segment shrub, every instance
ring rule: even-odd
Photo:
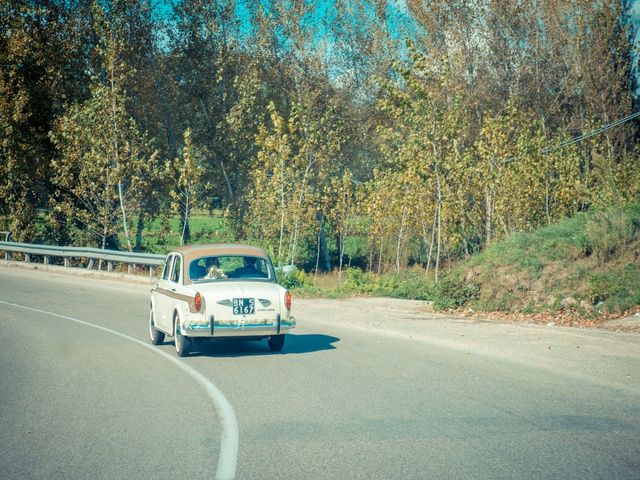
[[[613,296],[622,293],[621,287],[616,280],[617,279],[612,278],[610,274],[595,274],[590,278],[589,287],[589,300],[593,303],[603,302]]]
[[[589,282],[589,299],[594,303],[603,302],[608,311],[623,311],[640,302],[640,267],[633,264],[627,264],[626,266],[602,273],[592,275]]]
[[[585,227],[585,231],[589,249],[596,257],[599,261],[603,263],[616,255],[616,253],[622,250],[634,240],[636,232],[636,227],[630,216],[620,209],[610,209],[595,213],[589,220]]]
[[[480,288],[476,283],[468,283],[454,273],[451,273],[443,278],[440,282],[436,284],[434,294],[434,306],[440,309],[457,308],[462,306],[471,301],[478,300]]]
[[[288,273],[284,273],[280,270],[277,270],[276,275],[277,282],[286,289],[301,288],[311,286],[312,282],[310,278],[303,270],[294,269]]]
[[[393,277],[394,285],[393,296],[397,298],[413,299],[418,300],[432,300],[434,295],[434,284],[432,279],[426,277],[423,270],[417,270],[419,271],[407,272],[399,276],[394,275]]]
[[[349,290],[359,293],[368,293],[373,291],[376,285],[375,278],[371,272],[365,272],[357,268],[349,268],[342,273],[345,275],[344,287]]]

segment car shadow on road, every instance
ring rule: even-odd
[[[280,352],[271,352],[268,347],[266,340],[254,341],[240,339],[236,338],[230,339],[216,339],[193,344],[191,348],[191,356],[226,357],[248,356],[265,355],[280,355],[303,354],[312,353],[327,350],[333,350],[337,348],[334,344],[341,340],[336,337],[320,334],[287,334],[284,349]]]

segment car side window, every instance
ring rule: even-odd
[[[177,254],[174,258],[174,263],[171,276],[171,281],[177,283],[179,282],[181,266],[181,257]]]
[[[165,262],[161,278],[164,280],[168,280],[169,276],[170,269],[173,258],[173,255],[169,255],[165,261]]]

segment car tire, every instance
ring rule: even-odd
[[[152,309],[149,316],[149,330],[150,342],[154,345],[159,345],[164,342],[165,334],[157,329],[155,326],[155,319],[154,314]]]
[[[268,338],[268,344],[270,351],[274,352],[278,352],[282,351],[285,341],[285,337],[284,333],[279,335],[274,335]]]
[[[174,342],[176,349],[176,351],[179,357],[185,357],[189,355],[191,344],[191,339],[188,337],[182,335],[180,331],[180,323],[177,315],[174,319]]]

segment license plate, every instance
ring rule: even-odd
[[[253,298],[233,298],[233,314],[236,315],[255,314],[255,302]]]

